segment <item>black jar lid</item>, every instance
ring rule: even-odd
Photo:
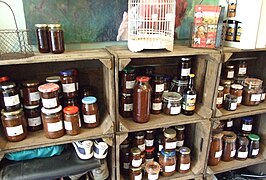
[[[153,73],[152,78],[154,81],[157,80],[164,80],[164,76],[160,74],[154,74]]]
[[[3,90],[4,90],[16,87],[16,84],[13,82],[4,82],[0,84],[0,88]]]

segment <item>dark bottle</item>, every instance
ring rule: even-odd
[[[188,58],[181,58],[181,62],[180,60],[178,75],[179,73],[179,79],[183,80],[187,80],[188,78],[189,73],[190,75],[191,69],[191,58],[187,57]]]
[[[65,49],[64,46],[64,36],[62,28],[61,30],[61,25],[59,24],[50,24],[48,25],[49,29],[49,34],[50,44],[50,48],[51,52],[56,54],[63,53]]]
[[[195,110],[196,100],[196,90],[194,88],[194,82],[193,78],[196,76],[193,74],[189,74],[189,82],[188,87],[184,90],[182,106],[182,113],[186,115],[193,115]]]
[[[46,53],[50,52],[49,42],[48,25],[46,24],[35,24],[36,30],[37,39],[38,45],[38,49],[40,53]]]

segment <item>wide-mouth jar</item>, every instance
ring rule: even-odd
[[[173,92],[164,92],[163,95],[163,112],[168,115],[175,115],[180,114],[181,110],[181,103],[182,97],[179,93]]]
[[[59,91],[59,86],[57,84],[53,83],[45,83],[47,84],[40,85],[38,88],[39,92],[41,93],[42,103],[43,107],[47,109],[52,109],[58,107],[60,105],[58,95]]]

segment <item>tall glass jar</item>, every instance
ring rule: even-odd
[[[76,135],[80,133],[81,131],[80,126],[81,128],[81,125],[79,113],[79,108],[76,106],[68,106],[63,109],[64,115],[64,127],[66,131],[66,134],[72,135]]]
[[[176,135],[176,131],[172,128],[168,128],[164,130],[164,137],[163,142],[164,146],[163,147],[165,151],[171,151],[176,149],[176,144],[177,140]]]
[[[35,80],[31,80],[29,81],[23,81],[22,83],[23,103],[24,105],[29,106],[39,105],[40,103],[40,94],[38,90],[39,83],[40,82]]]
[[[181,59],[179,65],[178,73],[179,75],[179,79],[183,80],[187,80],[188,78],[188,76],[191,72],[191,58],[189,57],[184,57],[182,58]]]
[[[156,74],[152,76],[152,90],[153,94],[160,93],[158,94],[162,94],[164,90],[164,76],[159,74]]]
[[[261,98],[261,89],[262,83],[263,81],[259,79],[253,78],[246,78],[245,80],[245,84],[243,90],[243,95],[242,104],[249,106],[259,105]]]
[[[247,71],[247,65],[246,61],[239,61],[239,62],[236,67],[236,73],[234,73],[238,76],[245,76]]]
[[[28,124],[28,130],[31,131],[35,131],[39,130],[43,128],[41,117],[41,110],[39,105],[34,105],[36,106],[24,106],[24,110],[25,116],[27,120]]]
[[[149,83],[149,77],[145,76],[138,76],[136,79],[136,84],[134,85],[133,94],[133,120],[138,123],[143,123],[148,122],[150,118],[151,96],[151,87]]]
[[[250,143],[249,144],[249,150],[248,157],[251,158],[256,158],[258,156],[260,148],[259,142],[260,138],[261,137],[255,134],[249,134],[248,137]]]
[[[209,154],[208,163],[209,166],[214,166],[218,165],[218,164],[220,161],[220,159],[222,155],[222,140],[223,134],[221,133],[213,133],[211,142]]]
[[[65,51],[64,42],[64,34],[60,24],[50,24],[48,25],[49,29],[49,33],[50,45],[50,49],[52,53],[56,54],[63,53]]]
[[[139,132],[135,133],[133,142],[133,146],[138,147],[141,151],[142,152],[146,151],[145,150],[145,140],[144,136],[145,138],[145,133],[143,132]]]
[[[18,89],[15,83],[13,82],[4,82],[0,84],[0,88],[1,92],[2,100],[4,107],[3,107],[5,111],[10,111],[8,112],[19,110],[21,107],[21,105],[19,97]]]
[[[124,148],[120,150],[120,170],[122,174],[127,175],[129,174],[130,162],[129,155],[130,153],[129,148]]]
[[[248,148],[249,140],[245,137],[238,137],[236,152],[236,157],[234,157],[238,160],[246,160],[248,156]]]
[[[179,173],[184,174],[189,172],[190,166],[190,162],[191,162],[190,158],[190,154],[191,150],[189,148],[185,147],[180,147],[179,152],[177,156],[177,164],[176,169]]]
[[[133,93],[133,89],[135,82],[136,77],[135,68],[133,67],[127,67],[123,69],[120,73],[120,80],[121,80],[120,84],[120,88],[122,93],[131,94]]]
[[[226,162],[231,161],[233,160],[236,153],[236,139],[237,137],[235,133],[230,131],[223,131],[223,139],[222,137],[223,143],[223,153],[221,159],[221,160]]]
[[[225,67],[224,73],[224,77],[227,79],[233,79],[234,77],[234,66],[233,65],[229,65]]]
[[[97,102],[97,98],[92,96],[87,96],[89,97],[84,97],[82,100],[82,107],[83,121],[83,125],[88,128],[92,128],[97,127],[100,123],[99,111]]]
[[[152,96],[152,100],[151,111],[152,114],[160,114],[162,110],[162,94],[158,93],[154,93]]]
[[[154,146],[154,131],[152,130],[147,130],[145,136],[145,149],[152,149]]]
[[[216,108],[221,109],[219,108],[223,108],[222,107],[224,96],[223,97],[224,93],[224,91],[223,93],[224,87],[223,86],[219,86],[218,88],[218,92],[216,100]]]
[[[121,116],[125,118],[127,118],[132,117],[133,107],[133,95],[131,94],[122,93],[120,96],[119,111]]]
[[[38,45],[38,49],[40,53],[46,53],[50,52],[49,36],[48,31],[48,25],[46,24],[35,24],[36,30],[37,39]]]
[[[175,126],[177,140],[176,147],[177,148],[179,149],[180,147],[184,146],[185,134],[185,126],[183,125],[177,125],[179,126]]]
[[[75,98],[78,94],[76,86],[77,81],[76,77],[73,73],[72,70],[64,70],[66,71],[62,71],[61,70],[60,75],[62,86],[63,94],[65,98]]]
[[[159,158],[159,163],[162,168],[162,175],[166,177],[170,177],[171,176],[175,173],[176,165],[176,152],[175,150],[171,151],[165,151],[163,148],[161,151],[161,154]]]
[[[230,90],[232,82],[231,80],[226,79],[222,79],[220,83],[222,87],[223,85],[224,89],[223,92],[224,96],[224,100],[226,96],[226,95],[230,94]]]

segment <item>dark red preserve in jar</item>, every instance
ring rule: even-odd
[[[38,90],[39,82],[35,80],[30,80],[22,82],[22,86],[23,100],[24,105],[29,106],[39,105],[40,103],[40,94]]]
[[[82,110],[84,125],[85,127],[92,128],[97,127],[100,123],[99,112],[98,108],[97,101],[96,97],[90,96],[82,99]]]
[[[79,113],[79,108],[76,106],[68,106],[63,109],[64,115],[64,127],[66,131],[67,134],[72,135],[76,135],[80,133],[81,129],[80,130],[81,125]]]
[[[47,83],[38,87],[39,92],[41,93],[42,103],[43,107],[47,109],[51,109],[59,106],[60,105],[58,95],[59,86],[57,84],[53,83]]]

